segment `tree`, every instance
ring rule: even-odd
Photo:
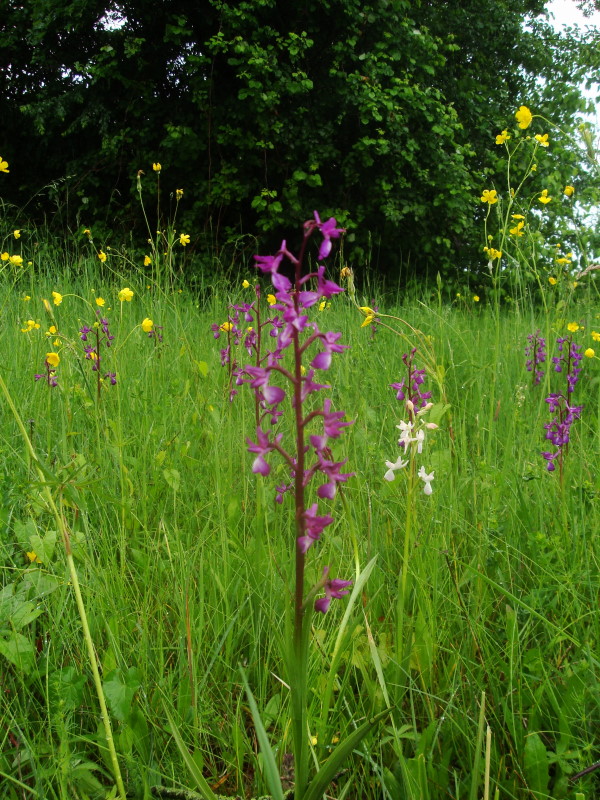
[[[201,240],[209,236],[218,244],[242,232],[258,232],[266,239],[304,219],[314,208],[337,217],[349,230],[346,256],[357,261],[364,259],[369,235],[379,244],[381,261],[390,271],[403,258],[421,271],[471,259],[472,224],[482,183],[495,159],[494,137],[536,76],[556,66],[557,50],[540,58],[541,27],[524,30],[524,16],[542,13],[546,0],[450,0],[446,2],[410,0],[285,0],[202,0],[125,0],[111,4],[91,0],[31,0],[26,4],[9,0],[0,47],[4,69],[1,79],[8,156],[13,160],[12,193],[20,202],[35,188],[68,175],[69,205],[62,218],[69,227],[105,216],[129,228],[138,217],[134,210],[136,174],[156,160],[163,164],[162,187],[184,188],[187,205],[181,222]],[[579,64],[576,57],[564,72],[564,85],[575,82]],[[563,104],[552,110],[561,118]]]

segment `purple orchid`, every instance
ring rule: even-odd
[[[544,371],[539,365],[545,363],[546,359],[546,340],[541,335],[539,329],[533,334],[527,336],[528,345],[525,349],[525,354],[527,357],[526,367],[527,371],[532,372],[532,379],[533,385],[538,385],[541,381],[544,375]]]
[[[295,629],[302,629],[305,555],[314,543],[320,540],[323,530],[334,521],[330,514],[319,514],[318,501],[307,506],[305,497],[312,479],[320,472],[326,479],[315,491],[319,499],[333,500],[340,483],[345,483],[354,473],[341,472],[346,460],[335,461],[328,447],[329,439],[339,439],[343,428],[352,423],[344,420],[344,412],[331,411],[331,399],[324,400],[321,407],[315,406],[313,395],[331,387],[314,380],[315,372],[330,370],[334,354],[342,353],[348,346],[340,343],[341,332],[322,332],[307,312],[323,299],[343,291],[336,283],[325,278],[325,267],[320,264],[314,272],[301,273],[308,238],[317,231],[323,236],[319,251],[319,261],[331,253],[332,241],[344,233],[332,217],[323,223],[317,212],[304,226],[304,237],[299,256],[290,253],[284,240],[275,256],[255,256],[256,267],[271,278],[276,303],[270,302],[270,318],[258,321],[255,303],[232,307],[229,319],[232,336],[241,314],[248,323],[252,318],[254,336],[244,338],[247,351],[255,353],[255,363],[236,370],[235,384],[248,383],[255,393],[257,415],[256,441],[248,440],[248,451],[255,455],[252,472],[265,476],[270,474],[267,455],[276,449],[287,464],[293,481],[276,486],[276,502],[282,504],[286,493],[293,491],[296,513],[296,562]],[[296,442],[292,452],[281,445],[282,435],[264,431],[263,420],[268,419],[273,427],[284,412],[282,403],[289,394],[295,421]],[[329,581],[325,597],[319,601],[323,612],[327,610],[332,597],[342,596],[342,589],[350,583]],[[260,348],[260,331],[265,325],[276,344],[265,354]],[[318,417],[323,417],[323,430],[310,433],[307,426]],[[279,271],[285,260],[293,266],[294,280]],[[293,367],[285,368],[284,352],[293,350]],[[311,467],[306,465],[306,459],[311,446],[317,456]],[[312,400],[313,409],[306,411],[304,406]],[[305,359],[309,362],[309,370],[301,363]],[[213,335],[220,331],[212,325]],[[282,381],[290,388],[282,389]]]
[[[325,597],[316,599],[314,606],[315,610],[324,614],[328,611],[332,598],[339,599],[348,593],[348,587],[352,585],[352,581],[346,581],[338,579],[329,579],[324,583]],[[323,570],[323,577],[326,578],[330,568],[326,566]]]

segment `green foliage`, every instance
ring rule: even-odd
[[[599,482],[598,359],[585,359],[576,398],[586,408],[570,444],[563,487],[544,467],[545,386],[534,387],[522,363],[527,334],[539,327],[549,341],[565,332],[566,322],[579,319],[578,343],[596,348],[598,290],[592,273],[573,292],[544,283],[545,313],[522,301],[497,310],[467,293],[459,301],[441,276],[436,291],[420,285],[418,295],[383,296],[379,285],[356,299],[406,321],[401,342],[381,326],[373,337],[344,295],[319,313],[320,326],[340,331],[352,350],[336,371],[331,391],[355,423],[334,450],[357,473],[344,490],[343,521],[329,535],[327,562],[338,575],[363,570],[344,603],[313,620],[308,675],[311,770],[336,768],[331,794],[353,800],[378,800],[386,794],[411,800],[483,797],[486,725],[490,726],[491,793],[518,799],[575,800],[570,777],[594,762],[600,699],[597,675]],[[261,797],[269,790],[239,667],[244,669],[282,777],[290,747],[290,704],[279,643],[288,590],[282,577],[290,547],[285,511],[272,502],[273,487],[287,476],[273,461],[273,478],[257,484],[244,443],[252,428],[252,398],[243,391],[229,404],[227,380],[209,325],[224,320],[228,302],[243,302],[251,292],[213,277],[207,306],[186,290],[161,292],[153,282],[129,272],[133,256],[107,261],[117,275],[106,280],[93,253],[74,276],[67,257],[46,244],[54,272],[46,279],[27,271],[1,273],[3,371],[40,453],[50,466],[44,475],[54,495],[63,499],[128,793],[134,798],[212,796]],[[0,596],[0,712],[4,726],[0,779],[7,798],[106,799],[111,781],[87,657],[60,540],[5,403],[0,406],[0,534],[2,589]],[[396,425],[402,412],[388,384],[402,377],[401,352],[413,345],[415,327],[422,331],[435,358],[431,420],[440,423],[428,449],[436,475],[432,497],[415,492],[416,515],[408,562],[403,557],[407,483],[383,481],[384,463],[396,450]],[[115,339],[110,361],[117,366],[118,385],[102,389],[101,403],[87,391],[79,329],[90,313],[86,300],[101,294]],[[33,380],[47,350],[49,317],[41,301],[59,290],[64,301],[51,309],[63,340],[57,388]],[[407,567],[403,650],[396,638],[398,587]],[[159,348],[138,329],[145,316],[163,327],[164,341]],[[345,740],[354,748],[341,775],[330,757]],[[598,795],[597,772],[577,783],[587,799]],[[126,284],[135,292],[131,302],[119,303],[118,292]],[[314,577],[321,575],[323,555],[315,549]],[[40,329],[22,330],[29,316],[40,322]],[[383,714],[375,733],[367,721]]]
[[[0,73],[5,153],[13,169],[6,177],[10,199],[35,219],[55,208],[62,231],[94,225],[118,241],[138,217],[134,201],[137,171],[159,160],[163,165],[163,191],[172,205],[175,189],[185,188],[179,223],[205,251],[247,231],[259,230],[266,243],[281,226],[303,222],[306,207],[333,213],[349,230],[345,255],[353,264],[365,263],[374,242],[384,269],[393,272],[401,259],[420,272],[473,264],[471,229],[483,176],[491,180],[498,174],[481,166],[492,162],[495,134],[520,100],[559,123],[583,108],[578,83],[586,70],[599,68],[584,37],[560,38],[538,20],[526,28],[524,19],[543,12],[544,0],[428,3],[417,0],[335,0],[297,4],[267,0],[239,3],[212,0],[157,3],[146,0],[124,0],[109,6],[104,2],[37,0],[24,4],[11,1],[4,15],[6,29],[0,47],[4,69]],[[582,156],[567,147],[568,162],[557,160],[557,182],[571,181]],[[143,225],[136,226],[138,241],[146,239]]]

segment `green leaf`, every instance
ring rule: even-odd
[[[19,520],[15,520],[13,527],[15,537],[22,548],[28,548],[32,536],[36,535],[37,531],[35,523],[32,519],[28,519],[24,522]]]
[[[32,601],[19,602],[15,597],[15,606],[10,617],[10,625],[17,631],[19,631],[42,614],[44,609],[36,606]]]
[[[178,470],[171,468],[163,470],[163,475],[167,483],[171,489],[175,492],[179,491],[180,485],[180,474]]]
[[[63,710],[75,710],[84,702],[84,688],[87,681],[86,677],[82,675],[72,666],[68,666],[51,673],[49,681],[51,701],[56,704],[61,703]]]
[[[35,661],[35,652],[33,644],[21,634],[11,630],[6,637],[0,637],[0,655],[2,655],[12,664],[27,674],[33,669]]]
[[[119,720],[123,722],[127,720],[130,710],[134,695],[141,685],[141,675],[139,669],[132,667],[127,671],[124,681],[118,669],[114,670],[107,675],[103,687],[107,702],[114,716]]]
[[[176,725],[167,708],[163,705],[164,709],[173,737],[190,774],[196,785],[195,787],[206,800],[218,800],[217,796],[213,793],[208,783],[186,747]]]
[[[56,531],[48,531],[43,538],[36,533],[30,537],[30,542],[31,548],[43,564],[48,564],[52,559],[56,545],[57,535]]]
[[[202,377],[206,377],[208,374],[209,369],[208,364],[204,361],[197,361],[195,362]]]
[[[524,772],[528,784],[528,788],[536,795],[546,797],[549,780],[549,763],[546,748],[539,734],[534,732],[526,736],[524,751]]]
[[[278,768],[273,751],[270,745],[269,740],[261,719],[259,711],[247,681],[244,670],[240,667],[244,687],[246,691],[259,744],[261,753],[263,757],[264,776],[272,796],[272,800],[284,800],[284,795]]]
[[[383,719],[390,714],[391,709],[386,709],[364,723],[345,739],[339,743],[310,783],[302,800],[319,800],[342,765],[366,735],[373,731]]]

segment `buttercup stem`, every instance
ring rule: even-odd
[[[10,408],[24,441],[31,460],[35,466],[42,488],[43,493],[54,517],[63,541],[70,578],[74,593],[87,649],[95,687],[100,707],[100,712],[118,793],[121,800],[126,800],[126,793],[119,765],[113,738],[112,729],[97,663],[96,655],[88,623],[86,610],[81,591],[77,572],[73,558],[69,534],[62,514],[57,507],[24,424],[1,375],[0,376],[0,388]]]

